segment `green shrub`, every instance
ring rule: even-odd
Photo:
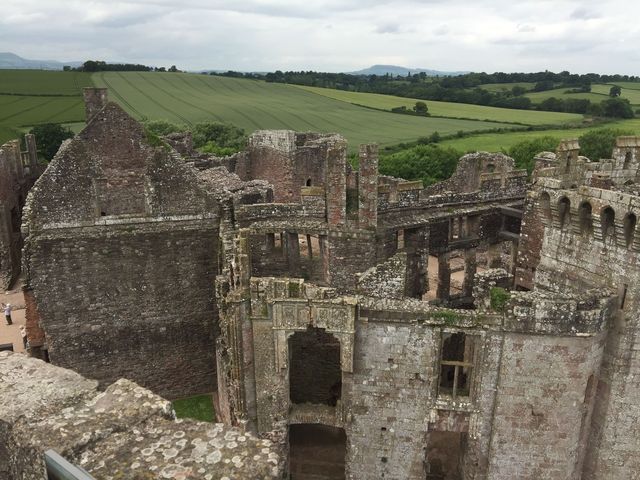
[[[448,178],[454,173],[458,160],[462,153],[452,148],[441,147],[433,144],[414,146],[389,155],[381,155],[379,169],[381,174],[394,176],[409,180],[422,180],[424,185],[429,185]]]
[[[633,135],[633,131],[611,128],[602,128],[590,131],[579,137],[580,154],[585,156],[594,161],[611,158],[613,148],[615,145],[615,141],[618,136]]]
[[[515,161],[516,167],[525,169],[530,173],[533,171],[534,165],[533,159],[535,155],[543,151],[555,151],[559,143],[559,140],[550,136],[542,136],[528,140],[524,140],[513,145],[507,152]]]
[[[506,304],[510,298],[510,292],[500,287],[493,287],[490,291],[490,304],[492,309],[500,312],[504,311]]]

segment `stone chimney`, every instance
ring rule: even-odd
[[[83,89],[83,93],[85,105],[86,122],[88,123],[101,109],[105,107],[108,100],[108,88],[98,88],[88,87]]]

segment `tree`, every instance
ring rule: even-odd
[[[634,114],[633,109],[628,99],[624,99],[619,97],[610,98],[601,102],[601,105],[603,110],[603,114],[605,117],[620,118],[633,118]]]
[[[620,86],[615,85],[611,87],[609,92],[609,96],[615,98],[615,97],[619,97],[621,94],[621,90],[622,90]]]
[[[227,154],[242,150],[246,143],[247,137],[244,130],[231,124],[215,122],[203,122],[195,125],[193,129],[193,137],[194,147],[205,150],[211,153]],[[230,149],[233,151],[225,150],[224,152],[221,150],[217,151],[216,149]]]
[[[180,72],[175,65],[173,65],[167,70],[170,72]]]
[[[421,101],[417,101],[414,106],[413,109],[416,114],[419,115],[427,116],[428,114],[428,108],[426,103]]]
[[[461,152],[450,148],[445,148],[431,144],[429,145],[418,145],[387,156],[380,157],[380,173],[384,175],[389,175],[402,178],[409,180],[422,180],[425,186],[448,178],[454,173]]]
[[[554,151],[557,147],[559,143],[558,139],[550,136],[542,136],[528,140],[523,140],[513,145],[508,151],[508,155],[512,157],[515,161],[516,166],[519,168],[524,168],[530,173],[532,172],[535,165],[533,159],[535,155],[543,151]]]
[[[36,142],[41,155],[48,161],[54,157],[63,141],[74,136],[74,134],[70,129],[57,124],[48,123],[35,126],[28,132],[35,136]]]
[[[518,84],[511,89],[511,93],[515,96],[521,96],[525,94],[526,93],[526,89]]]
[[[185,126],[172,123],[166,120],[153,120],[145,123],[145,127],[150,131],[156,135],[160,136],[164,136],[173,133],[186,131],[187,129]]]
[[[632,131],[610,128],[601,128],[592,130],[579,137],[580,153],[585,156],[594,161],[611,158],[613,148],[617,137],[627,135],[633,135]]]

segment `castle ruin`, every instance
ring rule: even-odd
[[[216,391],[218,417],[227,427],[249,432],[256,443],[261,437],[284,438],[287,462],[278,464],[276,475],[296,479],[601,479],[634,478],[640,470],[640,349],[636,340],[640,325],[637,309],[640,236],[635,234],[640,207],[640,137],[619,137],[612,158],[594,162],[580,156],[577,141],[563,141],[556,152],[539,154],[532,180],[505,155],[480,152],[463,156],[452,178],[431,186],[378,174],[377,146],[360,145],[357,170],[347,162],[347,142],[339,135],[269,131],[254,132],[245,151],[223,159],[193,151],[190,134],[175,134],[158,141],[100,90],[88,89],[86,129],[64,144],[28,196],[22,223],[27,324],[32,353],[98,382],[101,389],[124,378],[169,399]],[[28,478],[15,466],[8,468],[10,478]]]

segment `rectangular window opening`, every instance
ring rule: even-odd
[[[456,333],[443,333],[440,363],[439,395],[449,397],[455,400],[462,397],[468,399],[471,395],[471,386],[475,348],[474,337],[460,332]]]

